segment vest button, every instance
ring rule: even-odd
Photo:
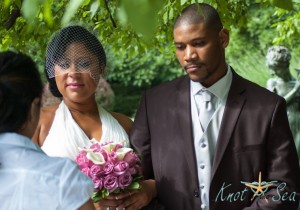
[[[199,195],[200,195],[198,190],[196,189],[194,192],[194,197],[199,197]]]

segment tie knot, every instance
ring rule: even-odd
[[[212,100],[213,94],[209,91],[205,89],[201,90],[197,93],[201,96],[201,97],[204,102],[208,102]]]

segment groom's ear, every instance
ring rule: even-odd
[[[229,31],[227,29],[223,28],[219,31],[219,40],[220,44],[224,49],[228,46],[229,42],[230,38],[229,40]]]

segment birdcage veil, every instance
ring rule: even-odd
[[[91,31],[84,27],[80,25],[69,25],[54,33],[47,47],[46,53],[45,70],[48,80],[60,75],[72,72],[79,73],[88,73],[97,83],[100,77],[104,72],[106,64],[106,55],[102,45],[98,39]]]

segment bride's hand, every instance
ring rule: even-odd
[[[94,203],[95,209],[98,210],[116,210],[117,208],[117,206],[121,205],[122,201],[123,203],[122,199],[117,199],[119,198],[115,196],[117,195],[110,195],[105,198],[101,199],[98,203]],[[118,194],[119,196],[122,194]],[[125,195],[124,197],[126,197]]]
[[[122,209],[131,210],[137,210],[147,205],[151,202],[151,200],[157,196],[155,180],[145,180],[141,182],[142,188],[138,191],[131,191],[127,193],[119,194],[116,196],[117,200],[121,199],[122,203],[116,207],[119,210],[124,210]]]

